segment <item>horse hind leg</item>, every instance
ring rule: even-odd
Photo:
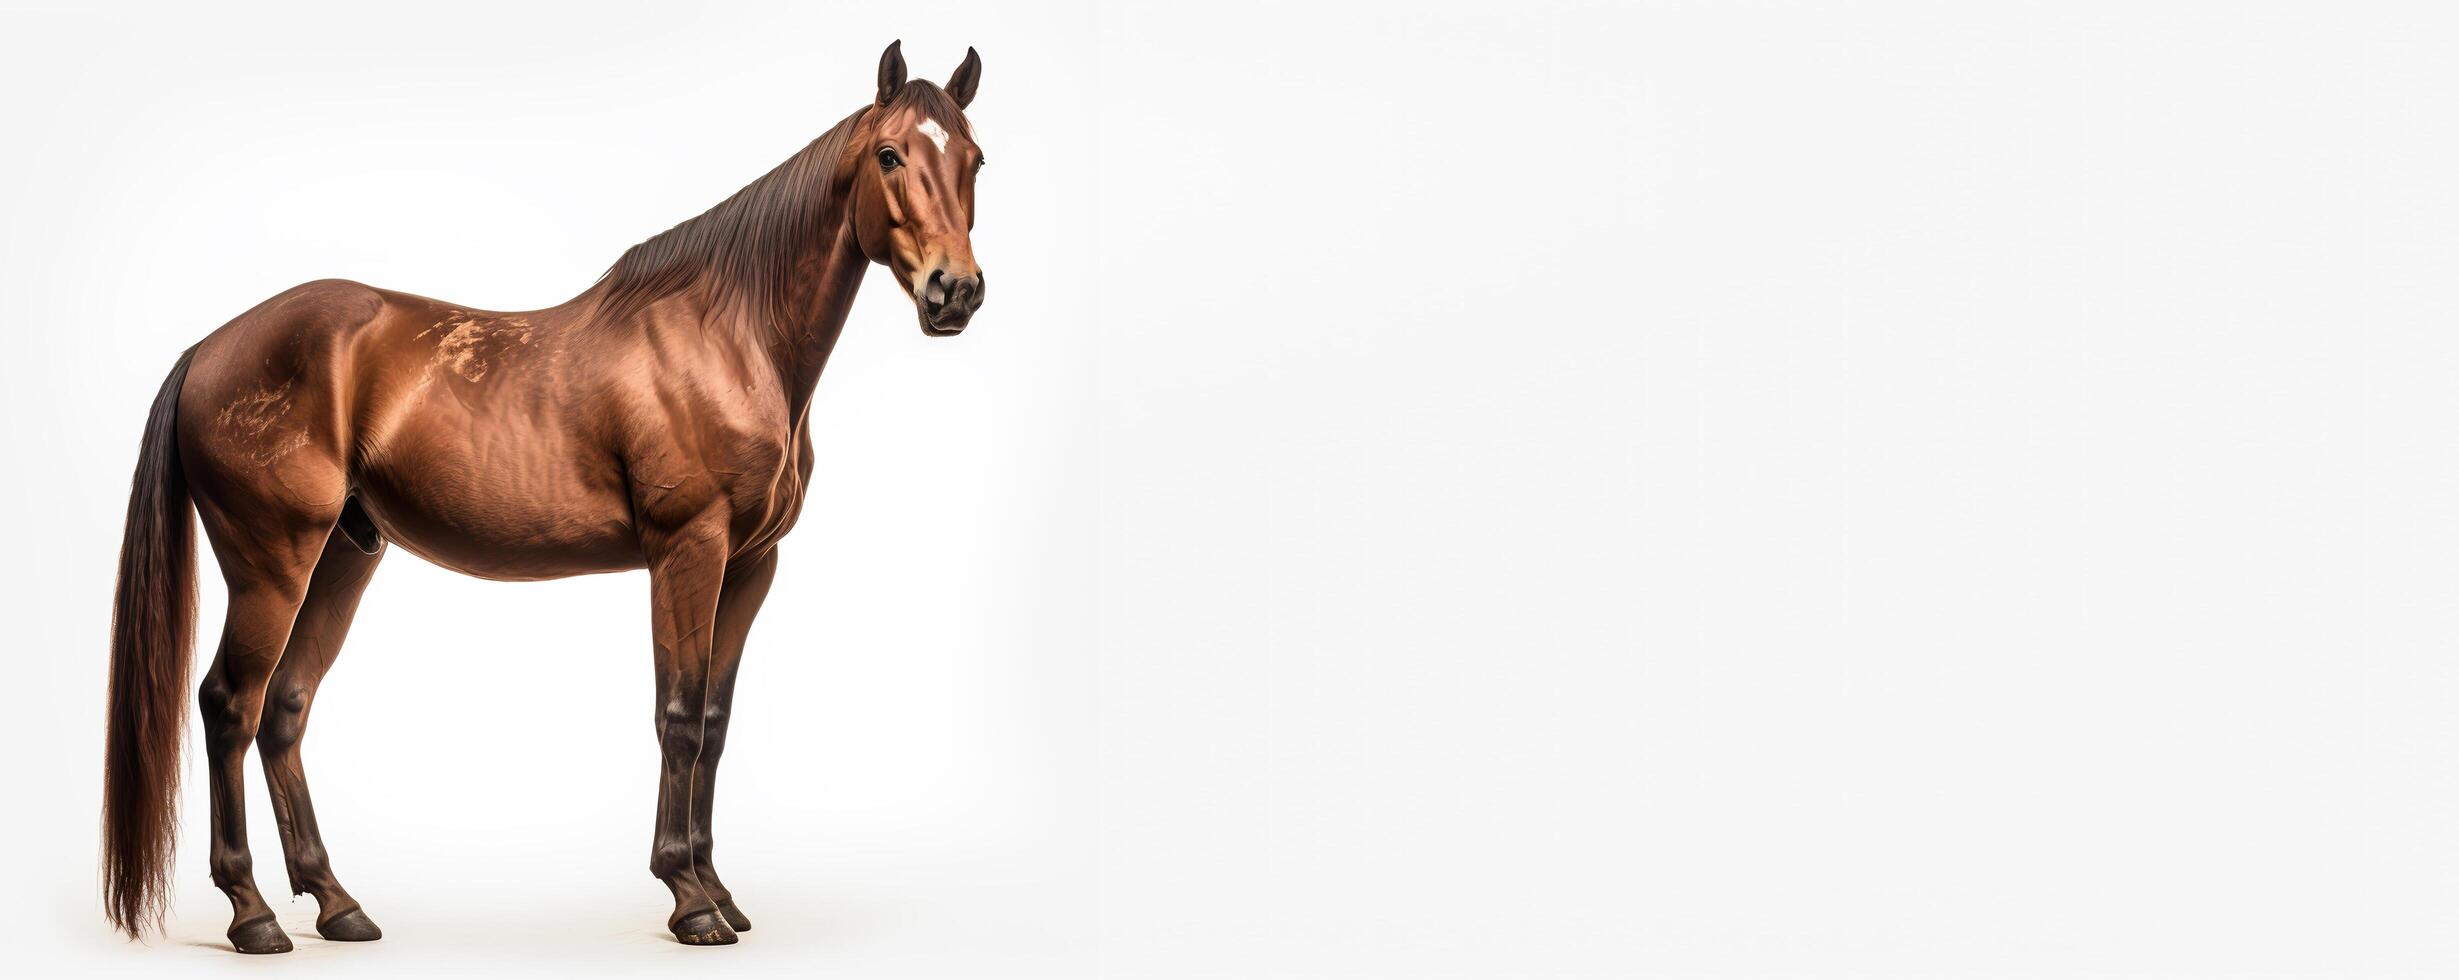
[[[292,947],[255,885],[245,826],[244,757],[256,737],[268,684],[289,641],[292,624],[306,594],[317,551],[310,533],[251,529],[243,540],[227,522],[206,520],[231,593],[218,651],[199,689],[200,714],[206,738],[212,821],[209,865],[213,880],[232,902],[233,918],[228,935],[235,949],[244,953],[284,953]]]
[[[255,885],[246,830],[244,758],[259,734],[268,687],[291,642],[293,628],[342,510],[347,488],[338,462],[297,454],[277,473],[241,468],[207,444],[188,458],[194,500],[230,595],[219,647],[198,691],[208,765],[212,823],[209,862],[213,880],[230,899],[234,913],[228,935],[234,948],[243,953],[279,953],[292,946]]]
[[[300,747],[316,690],[339,653],[360,599],[381,557],[378,538],[352,533],[353,503],[328,538],[267,693],[257,743],[278,823],[292,894],[312,894],[320,906],[316,926],[319,935],[329,941],[373,941],[383,933],[335,877],[319,831],[303,767]]]
[[[179,397],[178,456],[193,502],[231,595],[220,645],[199,689],[211,794],[212,828],[209,867],[234,908],[230,939],[241,952],[283,952],[292,946],[254,885],[246,828],[243,763],[262,723],[267,692],[350,494],[347,374],[353,370],[348,340],[384,308],[380,294],[356,284],[316,283],[286,292],[218,329],[195,347]]]

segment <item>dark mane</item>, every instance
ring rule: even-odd
[[[658,300],[698,284],[705,284],[717,309],[731,308],[778,323],[789,317],[793,264],[822,233],[832,206],[831,172],[867,108],[849,115],[801,151],[707,211],[626,250],[591,289],[601,297],[593,321],[618,323]],[[969,127],[960,106],[934,83],[916,79],[903,86],[885,109],[915,109],[970,139]]]
[[[706,284],[715,305],[773,319],[786,316],[793,263],[818,235],[831,207],[831,174],[863,112],[858,110],[779,165],[705,212],[627,249],[592,288],[601,298],[592,320],[602,323],[621,322],[660,299],[698,284]]]

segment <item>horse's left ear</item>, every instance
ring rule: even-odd
[[[948,79],[943,89],[961,108],[969,106],[978,89],[981,70],[981,62],[975,50],[969,46],[967,54],[962,64]]]
[[[879,64],[876,104],[884,106],[891,100],[907,80],[907,69],[901,54],[901,38],[891,43],[884,51]]]

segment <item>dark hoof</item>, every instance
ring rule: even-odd
[[[235,950],[245,954],[270,954],[290,952],[293,948],[292,942],[273,919],[264,919],[233,926],[227,934]]]
[[[361,909],[352,909],[332,918],[317,923],[318,934],[325,940],[343,942],[365,942],[382,939],[382,931]]]
[[[737,933],[751,931],[752,923],[739,909],[734,903],[729,900],[718,904],[717,908],[729,926]]]
[[[678,941],[684,944],[702,946],[735,944],[738,940],[736,933],[715,910],[694,913],[673,924],[670,928]]]

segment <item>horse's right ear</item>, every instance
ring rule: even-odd
[[[878,71],[878,90],[875,103],[884,107],[904,84],[907,78],[907,69],[901,54],[901,38],[891,43],[882,54]]]

